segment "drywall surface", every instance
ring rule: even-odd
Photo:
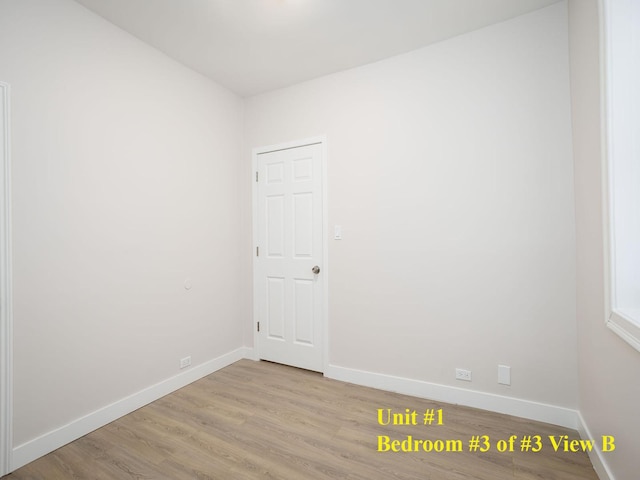
[[[616,449],[601,456],[614,478],[622,480],[637,477],[640,466],[638,455],[640,420],[638,413],[638,400],[640,396],[640,354],[605,326],[605,257],[603,240],[606,236],[603,227],[600,85],[599,30],[598,5],[596,1],[572,1],[569,5],[572,104],[574,141],[577,251],[577,308],[580,397],[580,411],[593,438],[599,438],[603,435],[613,435],[616,439]]]
[[[21,444],[179,373],[179,359],[191,355],[193,367],[242,346],[242,327],[239,317],[239,219],[237,182],[241,132],[241,99],[142,43],[70,0],[1,0],[0,5],[0,79],[11,84],[12,100],[14,331],[14,446]]]
[[[245,178],[251,179],[251,148],[326,134],[328,148],[329,270],[329,364],[476,390],[572,408],[577,407],[577,370],[575,308],[575,236],[566,2],[551,7],[387,60],[247,99],[245,106]],[[511,365],[512,386],[497,384],[497,364]],[[473,370],[472,383],[454,380],[455,367]],[[250,232],[251,208],[245,199],[243,228]],[[334,223],[342,226],[343,239],[336,241],[330,236]],[[250,181],[245,182],[245,198],[251,198]],[[245,276],[250,276],[250,259],[244,265]]]

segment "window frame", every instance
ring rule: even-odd
[[[616,166],[614,147],[615,138],[617,134],[615,127],[618,114],[614,113],[614,90],[617,82],[616,78],[615,59],[618,54],[614,54],[613,47],[615,42],[613,33],[614,27],[613,0],[601,0],[600,4],[601,10],[601,93],[602,115],[602,137],[604,217],[605,245],[605,308],[606,326],[638,351],[640,351],[640,315],[637,319],[617,306],[616,283],[620,280],[617,271],[616,246],[618,242],[616,223],[616,213],[620,212],[613,201],[616,191],[615,181],[616,177]],[[640,153],[640,146],[635,146],[635,152]],[[640,44],[640,36],[633,43]]]

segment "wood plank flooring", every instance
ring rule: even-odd
[[[6,476],[3,480],[109,479],[213,479],[230,480],[259,479],[298,480],[316,479],[477,480],[598,480],[586,453],[554,452],[548,436],[568,435],[569,439],[579,439],[577,432],[550,425],[469,408],[440,403],[330,380],[319,374],[271,363],[242,360],[128,415]],[[461,451],[378,452],[378,436],[388,436],[391,440],[425,440],[434,449],[455,450],[462,443]],[[401,414],[417,410],[416,425],[386,425],[388,409]],[[520,451],[522,437],[540,435],[542,446],[540,452]],[[508,439],[515,434],[514,451],[498,452],[498,441]],[[485,448],[488,439],[490,450],[469,452],[469,441],[475,435],[481,436],[479,448]],[[424,425],[424,413],[433,409],[435,415],[432,425]]]

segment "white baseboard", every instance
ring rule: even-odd
[[[594,442],[593,448],[594,449],[588,452],[590,459],[598,477],[601,480],[615,480],[614,476],[608,467],[601,449],[598,442]],[[582,439],[592,439],[594,438],[589,429],[582,415],[578,412],[578,427],[577,429]]]
[[[582,438],[593,438],[584,420],[578,411],[546,404],[410,379],[329,365],[325,370],[324,375],[329,378],[388,391],[449,403],[473,407],[557,425],[578,430]],[[13,448],[10,465],[11,472],[105,425],[166,395],[244,358],[256,360],[254,348],[242,347],[204,363],[93,412],[66,425]],[[601,480],[615,480],[609,469],[599,448],[594,444],[594,449],[589,454],[595,470]]]
[[[117,419],[142,407],[164,396],[235,362],[244,358],[253,358],[253,348],[241,347],[226,354],[184,371],[177,375],[115,402],[78,419],[68,424],[18,446],[13,449],[10,465],[11,471],[16,470],[30,462],[59,448]]]
[[[578,411],[562,407],[509,397],[405,378],[329,365],[323,373],[326,377],[360,385],[437,401],[473,407],[557,425],[577,430],[579,422],[579,415]]]

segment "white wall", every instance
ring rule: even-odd
[[[328,177],[329,225],[342,224],[344,240],[329,240],[329,361],[333,365],[488,392],[571,408],[577,407],[577,367],[575,309],[575,242],[566,2],[398,57],[247,99],[245,110],[245,177],[250,178],[250,149],[326,133],[328,141]],[[497,364],[512,366],[512,387],[497,385]],[[473,370],[472,384],[454,380],[455,366]],[[250,230],[249,182],[245,186],[244,231]],[[249,259],[242,275],[250,277]]]
[[[575,169],[577,254],[577,306],[580,397],[580,410],[591,436],[598,439],[602,435],[615,435],[617,449],[602,456],[612,479],[620,480],[637,478],[640,467],[638,452],[640,425],[639,405],[640,391],[640,354],[605,326],[604,274],[602,183],[600,104],[599,35],[598,5],[596,0],[571,0],[569,4],[572,102]],[[604,468],[595,459],[596,468]]]
[[[179,358],[191,355],[195,366],[242,346],[242,325],[239,319],[239,194],[237,189],[241,131],[241,99],[173,61],[69,0],[0,0],[0,78],[12,85],[14,328],[14,445],[19,445],[178,373]],[[188,277],[194,286],[187,292],[182,285]]]

